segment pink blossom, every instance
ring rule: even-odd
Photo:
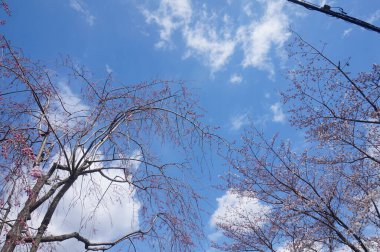
[[[30,170],[29,175],[35,179],[37,179],[41,177],[42,177],[43,174],[41,169],[39,168],[41,167],[35,166]]]

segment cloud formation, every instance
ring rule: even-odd
[[[113,241],[127,234],[139,230],[139,211],[141,206],[134,189],[130,184],[120,184],[111,182],[98,173],[93,173],[80,177],[66,193],[60,202],[48,228],[47,233],[57,235],[78,232],[83,236],[94,242],[106,242]],[[71,239],[59,244],[54,251],[71,251],[69,252],[83,251],[84,244],[74,239]],[[118,161],[114,161],[111,167],[129,167],[129,171],[128,175],[129,179],[139,166],[140,162],[132,161],[128,165],[123,165]],[[124,171],[108,169],[103,171],[106,175],[112,178],[123,178],[125,175]],[[61,171],[57,173],[56,177],[62,179],[70,175],[66,172]],[[42,220],[42,216],[37,214],[32,220],[36,224]],[[141,158],[141,153],[136,151],[130,156],[137,159]],[[93,170],[102,167],[102,164],[94,164]],[[83,154],[78,149],[76,156],[80,157]],[[46,208],[46,205],[41,207]]]
[[[113,69],[107,64],[105,65],[106,71],[109,75],[110,74],[113,73]]]
[[[147,9],[141,9],[148,23],[157,23],[160,27],[160,41],[155,45],[158,47],[163,47],[169,43],[171,38],[172,33],[176,30],[187,26],[187,25],[191,20],[192,13],[192,9],[190,0],[161,0],[159,6],[157,10],[151,11]]]
[[[115,240],[127,234],[139,229],[138,212],[141,206],[140,202],[137,200],[134,189],[126,184],[122,186],[114,184],[102,178],[100,174],[93,174],[79,179],[65,195],[58,207],[59,211],[53,216],[51,224],[48,229],[48,232],[54,234],[64,234],[74,232],[79,232],[84,236],[95,242],[106,242]],[[83,251],[84,245],[73,239],[60,246],[62,251]],[[113,176],[123,176],[122,171],[120,175],[110,171],[107,175]]]
[[[181,35],[182,41],[186,48],[183,58],[194,57],[199,59],[214,72],[221,70],[229,61],[234,54],[239,51],[243,51],[243,58],[241,63],[244,68],[251,67],[263,70],[268,71],[270,75],[274,75],[271,52],[281,49],[290,36],[288,29],[290,21],[284,10],[284,0],[256,0],[257,4],[261,5],[263,10],[259,12],[253,8],[251,4],[246,4],[242,6],[241,13],[245,13],[245,22],[241,22],[239,17],[235,17],[212,10],[210,10],[206,4],[200,5],[192,4],[191,0],[161,0],[157,9],[146,7],[142,8],[142,12],[148,24],[156,24],[159,28],[160,39],[155,45],[160,48],[172,46],[172,33],[177,32]]]
[[[88,24],[88,25],[93,26],[95,21],[95,17],[88,9],[86,5],[83,0],[70,0],[70,7],[79,13],[82,14]]]
[[[274,70],[271,59],[269,54],[272,48],[277,49],[281,48],[290,36],[290,32],[288,31],[289,21],[287,16],[283,10],[284,1],[257,1],[266,7],[264,13],[259,20],[250,22],[250,24],[241,26],[237,31],[237,39],[241,44],[241,46],[244,52],[244,58],[242,63],[243,67],[247,67],[251,66],[259,69],[268,71],[272,75],[274,75]]]
[[[187,47],[187,51],[184,57],[189,57],[194,56],[201,59],[205,65],[210,67],[212,72],[220,70],[228,61],[234,52],[235,47],[236,43],[231,37],[229,31],[219,32],[215,25],[210,24],[206,17],[202,17],[203,21],[198,21],[195,25],[191,27],[187,27],[183,31],[183,35]]]
[[[345,37],[349,36],[349,35],[352,31],[354,29],[350,28],[347,28],[349,29],[345,29],[343,32],[343,35],[341,36]]]
[[[272,104],[270,107],[271,112],[272,110],[273,116],[272,120],[275,122],[284,122],[285,120],[285,115],[283,111],[282,106],[280,102],[276,102],[278,103]]]
[[[234,75],[231,75],[230,79],[230,83],[234,84],[238,84],[242,82],[243,79],[242,76],[241,76],[237,74],[232,74]]]
[[[57,96],[48,111],[47,115],[51,123],[56,130],[64,131],[68,131],[73,129],[77,124],[79,122],[84,120],[83,118],[89,113],[90,107],[83,103],[80,96],[74,94],[70,87],[63,81],[59,81],[57,91]]]
[[[242,195],[237,193],[232,190],[228,190],[223,196],[217,199],[218,207],[212,215],[210,221],[210,227],[216,228],[220,225],[229,225],[232,229],[235,228],[243,232],[245,227],[247,227],[247,232],[249,232],[252,230],[248,226],[252,224],[250,217],[257,220],[253,222],[260,226],[264,224],[265,216],[270,212],[270,208],[260,203],[259,200],[254,197],[248,193],[246,195]],[[209,235],[209,239],[214,241],[220,238],[222,235],[220,230],[219,230]]]
[[[238,114],[234,116],[230,119],[231,126],[230,129],[235,131],[239,130],[244,126],[248,124],[249,124],[248,112],[243,114]]]

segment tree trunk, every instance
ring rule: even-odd
[[[49,176],[47,175],[39,178],[33,188],[23,208],[18,215],[16,221],[10,231],[8,232],[4,246],[0,252],[13,252],[16,246],[21,240],[22,235],[22,231],[25,229],[27,220],[30,219],[30,214],[31,214],[30,210],[33,205],[37,200],[38,195],[47,180]]]
[[[38,230],[37,234],[34,238],[32,243],[32,247],[29,252],[36,252],[41,242],[43,235],[46,231],[48,226],[55,211],[60,201],[67,191],[73,184],[78,176],[73,176],[68,180],[54,198],[51,204],[50,204]]]

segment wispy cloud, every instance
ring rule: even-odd
[[[242,67],[251,67],[267,71],[272,75],[274,74],[274,69],[271,58],[270,53],[277,50],[282,47],[291,34],[288,32],[289,20],[284,11],[284,1],[280,0],[256,1],[263,6],[264,11],[259,13],[248,4],[242,6],[242,10],[246,15],[250,17],[246,23],[234,22],[237,18],[231,17],[225,14],[217,13],[205,4],[201,6],[196,5],[192,5],[191,0],[161,0],[158,8],[152,10],[147,7],[141,9],[144,15],[147,23],[153,23],[159,26],[160,39],[155,45],[160,48],[172,45],[172,34],[177,30],[180,34],[183,42],[186,47],[184,54],[184,58],[195,57],[199,59],[214,72],[221,70],[229,61],[236,51],[243,51]]]
[[[241,76],[237,74],[233,74],[232,76],[231,74],[230,81],[229,79],[230,83],[234,84],[238,84],[242,82],[243,79],[242,76]]]
[[[349,35],[352,31],[354,29],[351,28],[349,28],[345,30],[344,31],[342,36],[345,37],[349,36]]]
[[[231,125],[230,129],[235,131],[239,130],[244,126],[248,124],[249,124],[249,120],[248,113],[243,113],[245,114],[238,114],[234,116],[230,119],[230,123]]]
[[[283,10],[284,1],[259,1],[260,3],[265,5],[264,15],[258,20],[254,20],[249,24],[240,27],[237,32],[237,39],[242,44],[242,48],[244,52],[244,58],[242,63],[243,67],[247,67],[251,66],[263,70],[267,70],[272,75],[275,73],[269,53],[273,47],[276,48],[281,48],[290,36],[288,29],[289,21],[287,16]]]
[[[160,41],[155,45],[158,47],[164,47],[170,42],[171,36],[174,31],[178,29],[182,29],[187,26],[191,19],[192,13],[192,9],[190,0],[161,0],[159,6],[157,10],[151,11],[147,9],[142,9],[142,13],[143,13],[148,23],[157,23],[160,27]]]
[[[252,2],[247,2],[243,7],[243,12],[249,17],[251,17],[254,13],[252,7]]]
[[[272,104],[270,107],[271,112],[272,110],[273,116],[272,120],[275,122],[284,122],[285,120],[285,115],[283,111],[281,103],[277,102],[278,103]]]
[[[95,21],[95,16],[88,10],[87,6],[83,0],[70,0],[70,7],[76,11],[83,15],[87,23],[91,26],[93,26]]]
[[[47,115],[51,123],[56,130],[65,131],[69,131],[73,129],[78,123],[84,120],[83,118],[89,113],[90,107],[83,102],[80,96],[74,93],[65,81],[60,81],[57,90],[56,99],[51,105],[48,110]]]
[[[109,75],[110,74],[114,71],[113,70],[108,64],[105,65],[106,71]]]
[[[216,26],[211,24],[205,17],[203,20],[198,22],[193,26],[187,28],[183,30],[183,34],[187,48],[186,57],[195,56],[201,59],[205,64],[211,68],[212,72],[215,72],[221,69],[228,61],[231,56],[234,52],[235,46],[235,41],[231,37],[231,35],[227,29],[219,33]]]

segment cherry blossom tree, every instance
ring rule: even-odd
[[[252,213],[242,206],[231,208],[228,213],[220,217],[216,223],[225,236],[224,240],[213,244],[219,249],[231,251],[376,251],[380,246],[380,182],[379,178],[380,166],[379,112],[380,82],[380,65],[373,65],[369,71],[355,74],[349,72],[349,61],[335,62],[326,56],[323,51],[312,46],[296,35],[295,42],[288,48],[296,69],[289,71],[289,78],[292,83],[291,87],[283,93],[284,102],[288,104],[291,124],[306,134],[306,141],[295,147],[288,141],[281,141],[277,135],[269,140],[267,136],[255,127],[246,130],[242,138],[243,145],[230,151],[228,157],[229,165],[234,169],[226,176],[229,190],[245,198],[248,196],[258,201],[258,206],[262,206],[261,214]]]
[[[193,153],[202,153],[214,137],[208,127],[203,126],[199,120],[201,116],[196,102],[183,83],[156,80],[125,86],[114,81],[111,74],[104,79],[97,79],[85,68],[65,58],[60,66],[52,70],[23,56],[22,50],[13,47],[3,36],[1,40],[2,55],[0,59],[0,73],[2,85],[0,96],[0,191],[0,232],[1,252],[8,252],[20,248],[36,251],[67,240],[75,239],[83,244],[81,250],[103,251],[121,244],[133,250],[135,240],[146,240],[158,250],[172,250],[189,251],[202,235],[197,204],[200,197],[190,186],[187,174],[192,164],[201,165],[202,160],[191,159]],[[128,219],[135,220],[131,230],[109,240],[91,240],[91,234],[82,231],[91,226],[94,233],[103,227],[89,224],[98,222],[96,213],[100,211],[102,218],[113,213],[107,210],[112,205],[124,207],[123,212],[126,216],[109,216],[109,220],[115,225]],[[57,213],[63,214],[63,222],[70,222],[70,218],[79,218],[80,227],[67,233],[55,233],[59,228]],[[163,154],[165,150],[184,157],[183,162],[171,161]],[[93,204],[84,203],[86,198],[95,198]],[[70,217],[74,210],[78,212],[79,216]],[[135,202],[128,205],[124,202],[129,200]],[[72,89],[75,85],[78,94]]]

